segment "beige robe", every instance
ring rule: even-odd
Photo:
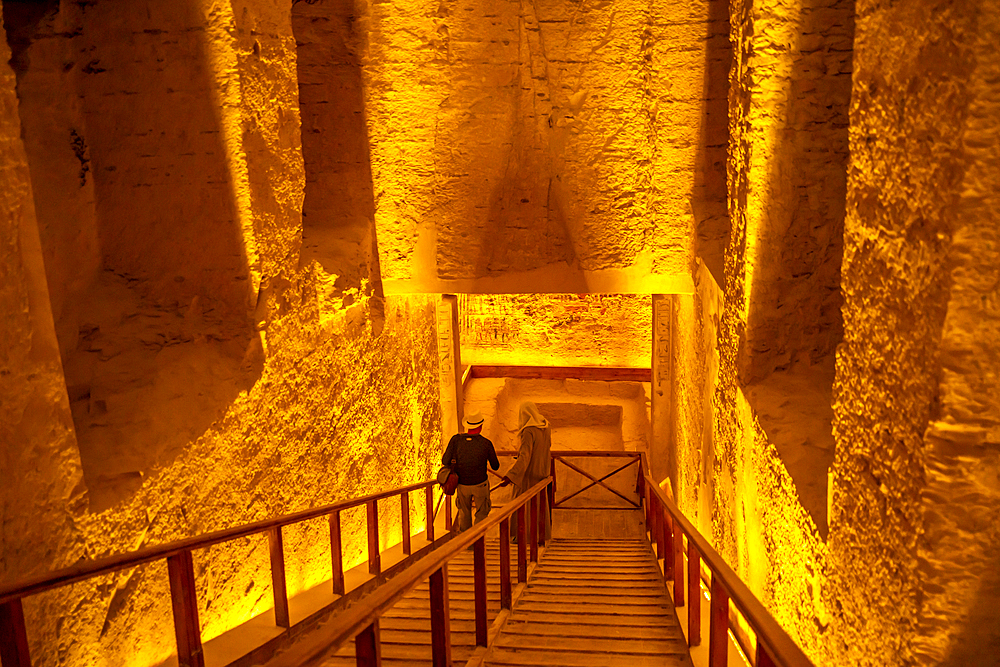
[[[551,442],[551,432],[549,428],[541,428],[533,426],[527,426],[520,432],[521,444],[517,460],[506,475],[516,487],[515,497],[520,495],[548,476],[551,470],[551,460],[550,456]],[[546,513],[545,522],[545,535],[547,539],[551,536],[551,526],[548,513]],[[515,514],[511,523],[512,536],[516,535],[517,523]],[[526,507],[526,514],[530,509],[530,502]]]
[[[518,488],[518,495],[536,484],[550,474],[551,466],[550,454],[551,444],[551,432],[549,428],[541,428],[533,426],[527,426],[520,433],[521,443],[517,460],[506,475]]]

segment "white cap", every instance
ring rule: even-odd
[[[466,417],[465,422],[466,426],[470,429],[474,429],[482,426],[484,422],[484,418],[481,412],[477,411]]]

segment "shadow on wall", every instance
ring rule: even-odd
[[[335,0],[326,2],[293,2],[292,7],[292,27],[296,42],[299,103],[302,126],[302,147],[306,176],[301,265],[317,260],[326,272],[337,276],[336,288],[340,291],[359,287],[363,279],[372,280],[377,294],[381,295],[377,245],[374,223],[374,198],[361,63],[358,55],[366,37],[357,19],[354,0]]]
[[[100,511],[129,498],[153,469],[167,464],[223,414],[230,403],[259,377],[263,360],[262,343],[251,322],[252,288],[215,91],[200,12],[192,2],[81,3],[3,2],[4,19],[13,56],[24,141],[30,167],[52,306],[91,510]]]
[[[707,0],[708,13],[703,86],[704,107],[698,139],[691,207],[696,227],[696,256],[701,258],[719,285],[724,287],[723,261],[730,234],[731,224],[727,208],[726,165],[729,135],[728,131],[729,113],[728,105],[729,76],[733,63],[732,48],[729,41],[729,5],[725,0]]]
[[[738,360],[741,386],[770,440],[776,445],[795,483],[802,501],[824,538],[827,533],[827,472],[834,459],[832,392],[836,349],[843,336],[840,286],[848,153],[848,107],[850,99],[854,18],[854,0],[839,0],[833,4],[810,2],[785,16],[777,10],[762,21],[762,38],[788,45],[784,54],[767,62],[759,74],[784,86],[779,90],[754,90],[752,166],[748,217],[751,285],[747,289],[749,312]]]

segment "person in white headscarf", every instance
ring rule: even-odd
[[[548,422],[533,402],[525,402],[520,405],[519,418],[519,428],[520,448],[516,462],[504,477],[504,485],[512,483],[516,486],[515,498],[549,476],[550,472],[551,431]],[[551,525],[546,511],[544,531],[547,539],[551,533]],[[517,524],[517,514],[511,519],[511,531],[512,537],[516,536]]]

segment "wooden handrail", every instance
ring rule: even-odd
[[[537,503],[539,498],[543,499],[540,512],[546,511],[544,505],[545,492],[553,478],[547,477],[505,505],[502,510],[455,537],[446,545],[422,559],[329,622],[311,641],[292,648],[268,663],[270,667],[298,667],[327,654],[333,653],[344,643],[353,637],[360,636],[374,626],[382,615],[410,590],[437,573],[453,558],[475,544],[480,544],[489,530],[501,523],[502,539],[511,516],[516,512],[523,517],[522,508],[529,503]],[[533,546],[544,539],[544,526],[540,527],[532,521],[536,534],[531,540]],[[521,520],[518,525],[519,551],[523,550],[525,521]],[[508,546],[501,543],[501,555]],[[485,583],[481,594],[485,601]],[[481,613],[485,620],[485,604]],[[505,575],[510,577],[509,566]],[[504,574],[501,563],[501,580]],[[509,595],[509,589],[503,596]]]
[[[434,542],[433,488],[438,482],[431,480],[269,519],[79,564],[22,580],[0,588],[0,664],[4,667],[31,667],[27,644],[27,636],[21,602],[22,598],[91,578],[159,560],[166,560],[169,579],[179,664],[189,667],[204,667],[204,661],[192,556],[192,551],[248,536],[266,532],[268,539],[276,625],[286,628],[290,626],[288,598],[285,582],[284,548],[281,531],[283,527],[317,518],[328,517],[330,525],[333,594],[345,594],[340,523],[340,512],[356,507],[366,506],[370,573],[382,574],[378,540],[378,501],[395,496],[401,496],[401,511],[407,513],[402,525],[409,530],[409,493],[424,490],[426,497],[427,524],[426,535],[428,542]],[[407,534],[403,539],[403,553],[409,558],[410,540]]]
[[[0,604],[19,598],[43,592],[100,575],[134,567],[138,565],[165,558],[187,551],[204,548],[221,543],[324,516],[386,498],[434,486],[438,482],[431,480],[395,489],[256,522],[121,554],[84,562],[69,567],[28,578],[0,588]]]
[[[712,573],[711,587],[713,604],[712,633],[721,631],[722,635],[710,638],[710,667],[725,665],[725,644],[716,649],[715,644],[725,642],[724,636],[728,629],[728,603],[730,599],[746,619],[757,636],[757,667],[815,667],[809,659],[725,560],[701,534],[651,476],[645,454],[641,456],[642,476],[649,494],[668,516],[675,532],[670,535],[670,527],[657,517],[648,504],[647,511],[654,514],[650,522],[654,526],[651,534],[661,538],[661,544],[671,540],[671,545],[665,547],[665,570],[669,565],[672,572],[666,572],[683,591],[683,566],[681,538],[677,529],[687,537],[689,550],[689,567],[700,567],[698,561],[703,560]],[[688,590],[688,598],[694,603],[699,591]],[[688,582],[700,581],[700,576],[689,572]],[[692,637],[694,646],[699,642]]]

